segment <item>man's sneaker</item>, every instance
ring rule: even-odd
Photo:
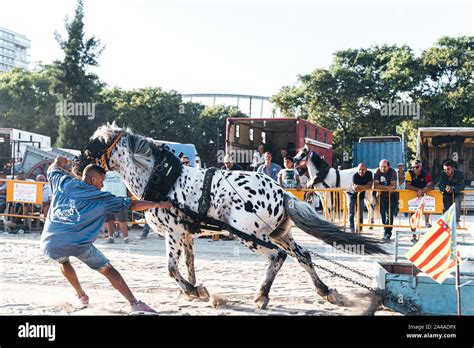
[[[412,239],[411,240],[412,243],[415,244],[416,244],[418,240],[416,235],[413,235]]]
[[[430,223],[426,223],[426,228],[431,228],[432,226]]]
[[[130,244],[130,240],[128,236],[123,238],[124,243],[128,244],[129,242]]]
[[[383,240],[383,241],[387,242],[390,241],[390,235],[384,235]]]
[[[156,311],[145,303],[141,301],[136,301],[135,303],[131,304],[131,308],[130,315],[158,315],[158,312]]]
[[[109,236],[109,237],[106,238],[104,242],[104,243],[111,244],[115,243],[114,238]]]
[[[119,231],[115,231],[113,235],[115,238],[119,238],[120,236],[120,232]]]
[[[89,303],[89,298],[87,294],[80,296],[76,294],[74,298],[72,299],[71,304],[74,308],[78,309],[82,309],[88,307]]]

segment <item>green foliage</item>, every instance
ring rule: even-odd
[[[55,107],[58,99],[53,89],[55,84],[55,75],[54,68],[50,66],[40,66],[31,72],[16,68],[7,73],[0,75],[0,127],[15,128],[51,136],[53,142],[56,136],[58,119],[55,113]]]
[[[98,64],[97,60],[103,50],[100,46],[100,42],[94,37],[85,40],[84,25],[84,12],[82,0],[78,0],[77,6],[74,19],[69,22],[67,17],[65,23],[67,34],[67,38],[63,40],[57,32],[55,37],[64,53],[64,61],[55,63],[58,69],[57,84],[55,90],[60,96],[60,102],[85,103],[96,103],[100,101],[97,97],[103,87],[97,75],[88,72],[87,69]],[[59,117],[59,127],[58,138],[56,144],[59,147],[67,147],[80,149],[86,144],[88,139],[92,133],[103,121],[101,117],[89,118],[77,115],[63,115]]]
[[[351,153],[352,143],[362,136],[405,134],[409,142],[410,150],[415,151],[417,127],[442,126],[468,126],[473,124],[473,86],[472,81],[473,61],[473,37],[448,38],[444,36],[434,46],[423,52],[420,58],[416,58],[408,46],[376,46],[365,49],[350,49],[336,52],[332,63],[329,69],[318,69],[309,74],[300,76],[297,86],[285,86],[271,99],[287,117],[302,117],[333,130],[335,163],[342,163],[341,158],[344,151]],[[407,116],[382,116],[381,109],[389,101],[396,102],[419,103],[421,111],[421,119],[417,120]]]

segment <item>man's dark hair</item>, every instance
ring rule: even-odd
[[[453,160],[449,159],[447,161],[446,159],[443,163],[443,166],[449,166],[453,168],[457,167],[456,166],[455,162]]]
[[[106,173],[106,171],[100,166],[96,164],[90,164],[86,166],[83,172],[83,177],[85,178],[89,178],[94,175],[98,174],[105,175]]]

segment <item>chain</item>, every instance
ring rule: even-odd
[[[334,276],[341,278],[352,283],[368,290],[373,293],[378,294],[379,292],[378,290],[361,283],[349,277],[343,275],[320,265],[318,265],[313,262],[313,266],[329,273],[333,275]],[[339,266],[355,273],[366,278],[370,279],[372,278],[360,272],[333,260],[331,260],[321,255],[314,252],[310,251],[310,253],[317,257],[321,258]]]
[[[340,267],[348,270],[352,272],[368,279],[372,279],[371,277],[361,272],[350,267],[328,258],[315,252],[309,251],[310,253],[317,257],[332,263]]]

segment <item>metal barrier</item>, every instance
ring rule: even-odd
[[[307,202],[316,209],[316,200],[319,199],[322,205],[322,214],[325,219],[334,223],[345,229],[346,227],[348,215],[347,210],[346,190],[339,188],[333,188],[331,189],[286,189],[286,191],[291,193],[296,196],[299,200]]]
[[[398,224],[394,224],[392,220],[392,224],[374,223],[366,223],[358,224],[357,233],[361,233],[363,227],[386,227],[411,229],[408,219],[408,224],[402,224],[401,214],[407,213],[412,214],[416,212],[417,206],[416,204],[409,205],[416,197],[416,191],[395,189],[391,192],[387,192],[389,196],[388,201],[388,213],[390,217],[390,211],[394,208],[392,205],[391,195],[395,193],[399,193],[400,197],[397,204],[399,209],[398,220]],[[424,214],[437,215],[443,214],[443,207],[442,194],[439,190],[435,189],[426,193],[427,197],[432,197],[431,203],[428,207],[425,201],[425,204]],[[381,221],[380,206],[380,193],[388,191],[377,189],[373,189],[371,190],[377,192],[377,199],[378,203],[376,206],[375,214]],[[461,211],[462,218],[461,225],[458,229],[461,230],[467,230],[466,223],[467,207],[463,207]],[[466,195],[474,195],[474,190],[462,190],[463,197],[461,201],[465,200]],[[357,218],[360,207],[359,200],[359,196],[361,192],[359,192],[357,196],[356,205],[357,206],[355,214]],[[407,204],[403,203],[407,200]]]

